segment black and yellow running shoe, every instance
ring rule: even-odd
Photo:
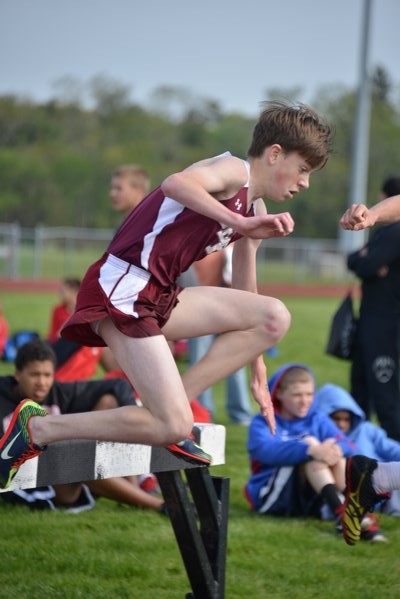
[[[361,455],[356,455],[348,458],[346,466],[346,493],[342,520],[343,536],[346,543],[350,545],[356,544],[360,539],[362,530],[361,523],[366,513],[373,511],[375,504],[382,500],[383,496],[376,493],[373,487],[372,480],[372,474],[377,466],[377,461]]]

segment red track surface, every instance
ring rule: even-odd
[[[288,296],[311,297],[342,297],[349,288],[350,284],[318,284],[309,285],[293,284],[268,284],[259,286],[259,292],[263,294],[275,297]],[[27,292],[57,292],[60,284],[58,280],[40,279],[14,279],[0,278],[0,291]]]

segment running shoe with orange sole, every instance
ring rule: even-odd
[[[198,445],[190,438],[188,438],[183,441],[179,443],[167,445],[166,449],[175,455],[193,464],[200,465],[204,465],[209,466],[212,459],[210,455],[203,451],[203,449]]]

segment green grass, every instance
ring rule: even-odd
[[[73,599],[77,598],[102,599],[168,599],[183,598],[190,588],[176,542],[169,522],[155,513],[120,506],[106,500],[99,500],[92,511],[76,515],[49,512],[32,513],[23,508],[14,508],[0,504],[0,518],[3,542],[2,558],[0,562],[0,599],[13,596],[23,599]],[[252,598],[301,599],[325,597],[329,599],[370,599],[380,597],[397,599],[400,595],[400,520],[387,516],[382,519],[382,527],[389,540],[387,544],[375,545],[364,543],[350,548],[334,533],[332,523],[310,519],[276,519],[250,514],[242,492],[248,473],[248,461],[245,447],[247,429],[228,424],[223,402],[222,383],[216,387],[217,421],[227,426],[226,464],[212,469],[213,475],[230,477],[230,515],[229,520],[226,583],[226,599]],[[330,381],[347,386],[349,364],[323,354],[331,316],[338,303],[337,299],[287,298],[286,302],[292,313],[292,326],[279,347],[279,357],[267,360],[270,373],[287,361],[302,361],[313,367],[319,384]],[[55,294],[3,294],[1,301],[12,328],[33,328],[42,333],[46,331],[50,307],[57,298]],[[12,372],[12,365],[1,364],[0,373]]]

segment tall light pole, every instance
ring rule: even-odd
[[[371,90],[371,83],[369,71],[369,46],[372,0],[364,0],[363,24],[362,31],[360,68],[353,143],[351,169],[350,190],[348,201],[348,207],[355,203],[366,203],[367,196],[370,120]],[[343,252],[348,253],[361,247],[366,242],[366,230],[356,232],[340,230],[340,244]]]

